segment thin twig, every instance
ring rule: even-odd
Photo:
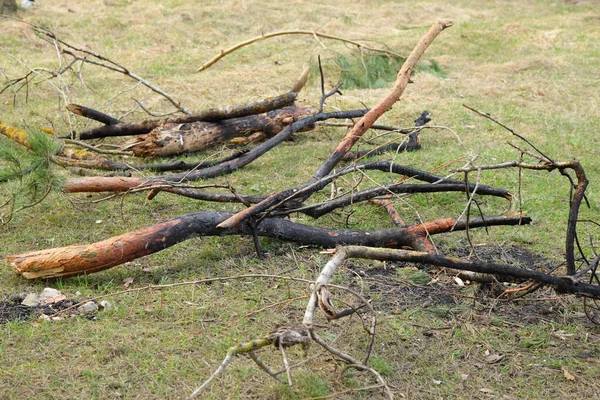
[[[281,382],[281,379],[259,359],[256,355],[254,351],[252,351],[248,353],[248,355],[257,365],[260,368],[273,378],[279,382]]]
[[[214,372],[204,383],[193,391],[189,398],[192,399],[197,397],[204,389],[206,387],[217,377],[226,369],[227,365],[231,362],[232,358],[236,353],[235,348],[231,348],[219,367]]]
[[[282,355],[283,362],[286,372],[287,381],[289,386],[293,386],[291,371],[290,365],[283,345],[280,345],[279,348]]]
[[[64,142],[68,144],[73,144],[87,149],[94,152],[101,154],[123,155],[132,156],[133,152],[117,150],[103,150],[98,147],[79,140],[65,139]]]

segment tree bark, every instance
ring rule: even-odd
[[[206,122],[198,122],[162,125],[146,135],[140,135],[124,145],[122,150],[132,151],[136,156],[149,157],[168,156],[199,151],[227,142],[237,137],[247,137],[254,141],[267,137],[271,137],[280,132],[286,126],[306,116],[313,114],[314,110],[309,107],[287,107],[262,114],[224,120],[216,123]],[[259,132],[263,134],[251,138],[251,135]],[[314,126],[308,126],[304,130],[314,129]]]

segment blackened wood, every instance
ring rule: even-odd
[[[228,229],[218,228],[219,224],[234,214],[226,212],[205,211],[178,216],[168,220],[95,243],[87,245],[77,245],[43,250],[8,256],[6,260],[19,274],[28,279],[65,277],[96,272],[160,251],[195,236],[251,235],[255,231],[257,235],[281,240],[330,248],[340,245],[354,245],[397,248],[403,246],[410,246],[415,236],[425,231],[432,234],[464,229],[466,221],[449,220],[439,224],[430,223],[427,228],[419,228],[419,225],[402,228],[367,231],[345,229],[336,230],[304,225],[280,218],[266,218],[258,227],[246,221]],[[529,218],[503,217],[487,217],[484,221],[481,217],[469,219],[469,227],[525,223],[529,223]]]
[[[83,106],[75,104],[68,104],[66,107],[69,111],[73,113],[102,123],[106,125],[116,125],[121,123],[121,121],[108,115],[96,110]]]

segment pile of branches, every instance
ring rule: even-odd
[[[454,179],[387,161],[356,162],[340,167],[341,162],[384,151],[408,151],[420,148],[419,133],[430,120],[429,112],[424,112],[416,119],[414,128],[403,132],[406,138],[403,142],[359,152],[352,151],[353,147],[375,122],[399,100],[408,84],[415,66],[429,45],[450,23],[436,22],[429,30],[406,59],[389,93],[371,109],[324,112],[323,106],[327,98],[339,92],[337,87],[327,94],[322,87],[322,98],[317,111],[307,107],[295,107],[293,103],[306,81],[308,69],[287,94],[248,104],[192,114],[181,108],[184,116],[125,123],[95,110],[72,104],[68,107],[71,112],[102,122],[103,126],[64,137],[64,142],[84,146],[86,140],[117,136],[136,135],[116,151],[121,154],[155,157],[193,152],[240,137],[249,142],[263,141],[250,150],[208,163],[131,164],[113,161],[107,157],[66,151],[64,147],[53,153],[51,159],[61,165],[124,171],[154,170],[171,173],[148,177],[120,176],[71,178],[62,183],[62,189],[69,193],[105,192],[115,196],[145,190],[148,199],[164,193],[212,202],[241,203],[246,207],[240,212],[204,211],[176,216],[170,219],[92,244],[54,248],[7,256],[6,261],[23,277],[29,279],[67,277],[101,271],[162,250],[195,236],[247,235],[253,238],[258,255],[262,256],[258,236],[335,249],[331,260],[314,283],[302,326],[278,331],[265,338],[235,346],[212,377],[193,394],[196,395],[225,368],[235,354],[248,354],[252,357],[258,348],[273,345],[281,349],[294,345],[305,345],[309,339],[324,347],[353,367],[373,373],[390,398],[392,394],[380,375],[367,364],[368,355],[360,361],[331,347],[320,338],[313,328],[314,313],[318,308],[331,320],[348,315],[334,311],[328,287],[337,267],[350,258],[404,261],[442,267],[469,273],[469,279],[492,279],[515,282],[531,281],[553,287],[559,292],[600,299],[600,287],[596,272],[599,256],[589,259],[582,252],[578,256],[577,221],[588,183],[583,167],[575,160],[565,162],[555,161],[508,127],[503,126],[526,143],[529,149],[514,146],[521,154],[519,161],[477,167],[472,160],[464,167],[451,172],[463,174],[464,179]],[[432,235],[488,227],[530,224],[531,219],[516,211],[515,197],[507,190],[481,184],[479,177],[483,170],[501,168],[556,171],[568,178],[572,191],[565,243],[565,275],[559,276],[533,269],[523,269],[507,265],[457,259],[440,254],[431,240]],[[267,195],[248,195],[239,193],[232,187],[220,185],[194,186],[193,182],[228,174],[249,164],[298,132],[313,129],[319,123],[333,119],[350,120],[359,119],[306,183]],[[391,200],[400,194],[463,192],[468,200],[463,214],[457,218],[445,218],[409,225],[401,219]],[[333,229],[306,225],[290,220],[290,215],[300,213],[316,219],[343,207],[371,201],[385,208],[396,227],[374,230]],[[347,174],[367,175],[370,171],[381,171],[397,177],[395,182],[342,194],[322,202],[308,202],[314,195]],[[490,196],[506,200],[506,212],[500,215],[472,215],[472,207],[477,207],[476,197]],[[0,132],[31,148],[22,131],[0,124]],[[368,301],[357,294],[362,307],[371,307]],[[471,109],[494,122],[500,123],[487,114]],[[477,180],[469,180],[470,173],[477,173]],[[526,156],[536,162],[523,162]],[[209,189],[227,189],[225,193]],[[368,333],[374,337],[374,326]]]

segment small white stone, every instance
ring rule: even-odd
[[[54,298],[61,295],[62,294],[59,290],[46,287],[48,288],[44,288],[39,297],[41,303],[45,302],[48,299]]]
[[[34,8],[38,6],[38,4],[33,0],[23,0],[21,3],[21,8],[25,9]]]
[[[108,310],[112,308],[113,307],[111,303],[110,302],[106,300],[102,300],[100,303],[100,308],[106,310]]]
[[[21,303],[23,305],[31,307],[35,307],[39,305],[40,304],[40,300],[38,295],[34,293],[29,293]]]

